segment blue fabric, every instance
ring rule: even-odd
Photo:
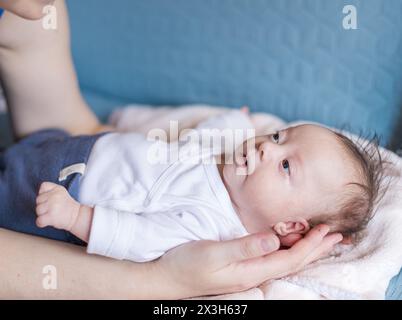
[[[402,269],[401,269],[398,275],[395,276],[390,282],[390,284],[387,290],[386,295],[387,299],[392,300],[402,300]]]
[[[312,120],[339,127],[348,124],[353,132],[376,130],[385,137],[384,142],[389,138],[402,100],[402,55],[402,20],[400,16],[402,1],[398,0],[307,0],[303,1],[285,0],[171,0],[119,0],[118,5],[111,6],[108,0],[71,0],[67,2],[70,12],[74,58],[83,90],[100,95],[104,99],[100,108],[97,102],[91,105],[104,116],[112,107],[104,108],[110,101],[161,104],[207,103],[235,107],[248,103],[253,111],[265,111],[273,113],[287,120]],[[356,5],[358,30],[343,30],[342,23],[344,16],[342,10],[345,5]]]
[[[0,19],[2,15],[4,11],[4,10],[0,8]]]
[[[71,137],[64,131],[56,129],[38,131],[22,140],[8,149],[0,155],[0,227],[16,231],[82,245],[83,242],[66,231],[50,227],[38,228],[35,223],[36,217],[35,211],[36,197],[40,185],[44,180],[60,184],[66,187],[72,197],[78,200],[80,173],[72,174],[64,181],[58,183],[59,172],[65,167],[77,163],[86,163],[91,149],[93,145],[100,135]]]

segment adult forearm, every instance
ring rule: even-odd
[[[181,295],[169,285],[167,279],[162,279],[163,274],[157,270],[154,263],[137,264],[132,262],[120,261],[87,254],[84,248],[68,244],[0,229],[0,250],[1,254],[0,267],[0,298],[61,299],[141,299],[176,298]],[[56,275],[52,271],[56,271],[57,288],[49,288],[45,285],[47,277]]]

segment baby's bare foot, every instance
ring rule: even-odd
[[[240,109],[241,112],[247,115],[250,115],[250,111],[248,106],[244,105],[246,106],[242,106]]]

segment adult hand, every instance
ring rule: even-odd
[[[263,233],[251,235],[238,239],[223,242],[205,241],[198,241],[183,245],[170,251],[155,262],[156,271],[161,273],[171,289],[172,298],[178,298],[217,294],[242,291],[256,286],[267,280],[279,278],[295,272],[312,262],[324,256],[332,249],[334,245],[342,240],[342,236],[338,234],[332,234],[328,235],[329,227],[325,225],[319,225],[312,229],[306,236],[295,243],[291,248],[284,250],[278,250],[280,245],[279,239],[271,233]]]

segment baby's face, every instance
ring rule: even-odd
[[[307,220],[318,214],[333,203],[334,197],[349,180],[354,171],[343,148],[333,132],[325,128],[314,125],[303,125],[282,130],[275,134],[264,136],[256,137],[253,144],[249,140],[236,150],[235,155],[236,160],[234,164],[225,164],[222,171],[223,180],[232,200],[233,204],[246,228],[250,232],[259,232],[283,223],[290,228],[302,233],[307,231],[308,227]],[[247,175],[238,174],[241,169],[250,171]]]

